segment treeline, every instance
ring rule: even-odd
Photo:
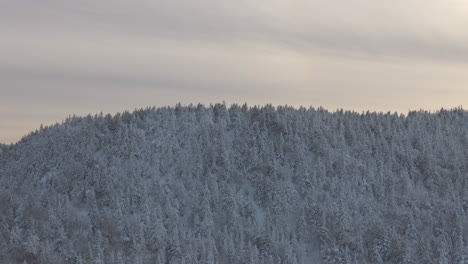
[[[69,118],[61,124],[45,127],[25,137],[15,145],[0,145],[0,263],[238,263],[287,264],[318,263],[363,264],[367,263],[468,264],[468,113],[462,109],[441,110],[434,113],[419,111],[401,115],[394,113],[360,113],[345,111],[329,112],[323,109],[263,106],[257,107],[217,104],[208,106],[198,105],[152,108],[117,114]]]

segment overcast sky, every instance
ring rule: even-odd
[[[263,0],[240,0],[232,1],[198,0],[0,0],[0,142],[14,142],[40,125],[59,122],[70,114],[111,113],[149,106],[215,102],[259,104],[321,106],[333,110],[341,108],[359,111],[367,110],[408,112],[411,108],[432,110],[468,105],[468,1],[464,0]]]

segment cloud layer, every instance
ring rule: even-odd
[[[0,0],[0,93],[0,142],[11,142],[43,123],[58,122],[71,113],[86,114],[90,112],[113,112],[153,105],[172,105],[176,103],[205,103],[221,101],[256,104],[264,103],[324,106],[331,109],[344,108],[358,110],[405,111],[409,109],[451,107],[466,104],[468,100],[468,2],[460,0],[408,0],[383,1],[359,0],[340,1],[292,0],[243,0],[228,2],[208,0],[140,0],[64,1]]]

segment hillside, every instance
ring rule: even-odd
[[[468,264],[468,112],[461,109],[441,110],[434,113],[419,111],[403,115],[388,113],[329,112],[323,109],[263,106],[255,107],[217,104],[212,106],[182,106],[146,109],[118,114],[68,118],[65,122],[33,132],[14,145],[0,145],[0,263],[253,263],[271,264],[334,263],[364,264],[369,263],[443,263]]]

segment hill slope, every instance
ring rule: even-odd
[[[407,116],[394,114],[341,112],[331,113],[321,109],[232,106],[228,108],[218,104],[210,107],[198,106],[147,109],[128,113],[69,118],[62,124],[44,128],[29,135],[14,145],[0,147],[0,263],[7,263],[355,263],[467,263],[468,215],[468,113],[461,109],[443,110],[436,113],[412,112]]]

